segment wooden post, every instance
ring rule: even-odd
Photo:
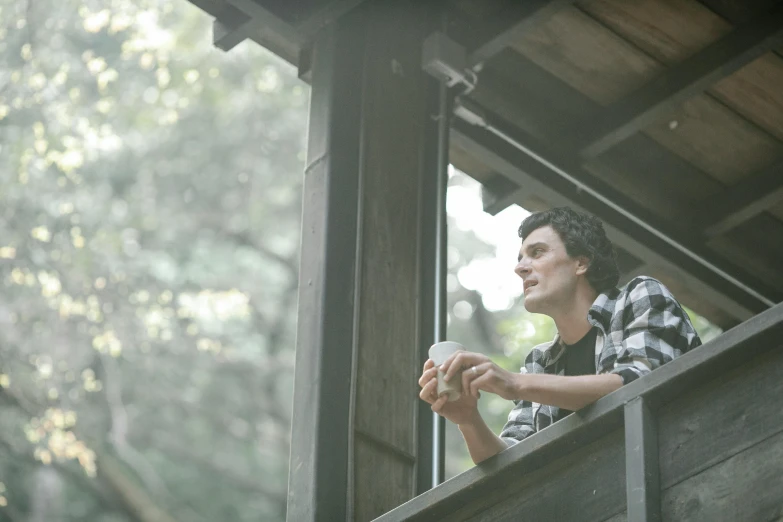
[[[423,176],[431,176],[433,150],[427,100],[433,81],[421,70],[421,45],[429,30],[431,8],[425,2],[380,0],[359,7],[321,32],[313,44],[311,68],[312,90],[307,170],[305,174],[297,348],[288,507],[288,521],[370,520],[412,498],[417,488],[418,462],[431,466],[430,447],[417,437],[416,424],[431,423],[430,412],[419,406],[417,379],[421,369],[422,327],[432,328],[431,296],[422,296],[421,275],[433,255],[419,238],[429,227],[421,225],[427,201],[420,202]]]
[[[656,420],[644,398],[639,396],[627,403],[624,408],[625,414],[626,476],[627,500],[627,521],[632,522],[660,522],[661,514],[657,429]]]

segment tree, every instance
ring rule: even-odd
[[[308,93],[291,68],[253,44],[244,44],[226,55],[211,46],[210,19],[184,0],[26,0],[2,0],[0,7],[0,48],[9,65],[0,74],[0,195],[0,273],[3,282],[0,309],[0,520],[249,520],[284,519],[292,379],[304,133]]]

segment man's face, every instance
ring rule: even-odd
[[[518,263],[514,271],[523,279],[525,300],[524,304],[527,311],[551,315],[556,314],[559,308],[570,304],[575,294],[578,277],[586,272],[587,268],[583,260],[572,258],[567,254],[565,246],[557,232],[548,225],[535,230],[527,236],[521,246]]]

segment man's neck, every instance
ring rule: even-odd
[[[588,312],[598,295],[590,286],[585,287],[580,287],[572,301],[553,318],[558,332],[561,339],[565,344],[570,345],[574,344],[584,337],[590,330],[592,326],[587,320]]]

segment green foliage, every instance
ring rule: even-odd
[[[139,501],[177,520],[283,520],[289,439],[304,136],[308,93],[291,68],[251,43],[226,54],[211,47],[210,19],[184,0],[27,0],[1,0],[0,5],[0,48],[7,66],[0,74],[0,276],[3,286],[0,309],[0,518],[42,520],[56,512],[61,520],[169,520],[139,513]]]

